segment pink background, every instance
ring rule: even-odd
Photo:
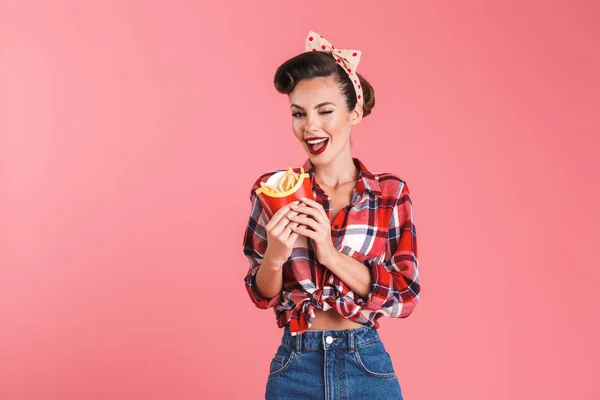
[[[247,218],[250,186],[263,171],[300,165],[306,157],[292,135],[287,99],[273,90],[272,75],[282,61],[301,52],[309,29],[317,31],[338,47],[362,49],[360,70],[376,88],[377,107],[354,132],[354,152],[374,171],[392,171],[407,180],[413,196],[421,262],[422,302],[407,320],[383,320],[380,333],[392,356],[406,399],[599,399],[598,256],[598,165],[600,5],[593,1],[434,1],[320,2],[44,1],[3,0],[0,5],[0,399],[262,399],[270,361],[280,338],[272,312],[254,308],[242,285],[248,264],[240,249]]]

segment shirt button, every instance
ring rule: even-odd
[[[333,338],[331,336],[327,336],[326,338],[326,342],[327,344],[331,344],[333,342]]]
[[[338,229],[340,227],[338,225],[334,225],[334,229]]]

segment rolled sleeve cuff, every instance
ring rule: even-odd
[[[261,309],[266,309],[274,307],[280,303],[282,299],[282,295],[280,291],[280,293],[274,297],[269,299],[262,296],[258,293],[255,278],[255,276],[261,266],[256,266],[249,271],[245,278],[245,285],[248,293],[255,306]]]
[[[362,254],[346,247],[339,251],[362,263],[370,269],[372,280],[371,288],[368,295],[367,300],[363,307],[368,310],[381,310],[387,302],[393,287],[391,273],[382,265],[375,262]]]

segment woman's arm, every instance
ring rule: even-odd
[[[281,292],[283,284],[282,271],[283,270],[282,265],[275,264],[264,258],[262,263],[255,274],[255,280],[254,287],[261,297],[268,299],[274,298],[276,296]]]
[[[347,255],[367,266],[371,272],[372,282],[364,308],[370,310],[378,312],[389,317],[405,318],[411,314],[419,300],[420,290],[418,267],[417,238],[414,222],[412,202],[407,184],[403,183],[391,216],[388,235],[388,244],[391,256],[382,264],[376,263],[358,252],[354,252]]]
[[[406,317],[412,312],[419,298],[420,289],[418,270],[416,231],[413,221],[412,203],[406,182],[399,180],[394,206],[390,218],[387,241],[388,251],[387,260],[382,264],[375,262],[364,255],[350,249],[344,249],[339,253],[332,245],[329,221],[321,205],[311,199],[303,199],[305,206],[301,205],[295,208],[301,213],[294,221],[300,222],[300,226],[294,230],[308,237],[313,241],[319,261],[333,273],[357,295],[356,301],[363,305],[364,309],[392,317]]]
[[[267,248],[267,239],[266,226],[268,222],[267,217],[259,200],[254,191],[259,185],[255,184],[250,194],[251,204],[251,212],[244,236],[243,245],[243,252],[250,262],[249,269],[244,279],[246,288],[250,298],[258,308],[265,309],[276,306],[281,301],[282,277],[282,266],[274,265],[267,259],[265,264],[264,256]]]
[[[283,285],[283,265],[289,257],[299,234],[292,232],[292,228],[298,224],[289,221],[297,213],[290,210],[293,203],[279,209],[269,220],[255,192],[259,186],[260,178],[255,184],[251,192],[250,198],[252,203],[251,212],[244,237],[244,253],[250,262],[250,268],[245,278],[245,285],[250,297],[257,307],[262,308],[275,307],[281,300],[281,293]]]

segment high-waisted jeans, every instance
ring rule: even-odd
[[[313,399],[336,400],[340,399],[359,400],[363,399],[374,400],[402,400],[400,384],[393,367],[392,361],[383,344],[376,329],[369,326],[354,329],[340,330],[310,331],[292,337],[288,326],[286,326],[279,346],[271,362],[266,391],[266,400],[284,399],[289,400],[299,399],[304,400]]]

